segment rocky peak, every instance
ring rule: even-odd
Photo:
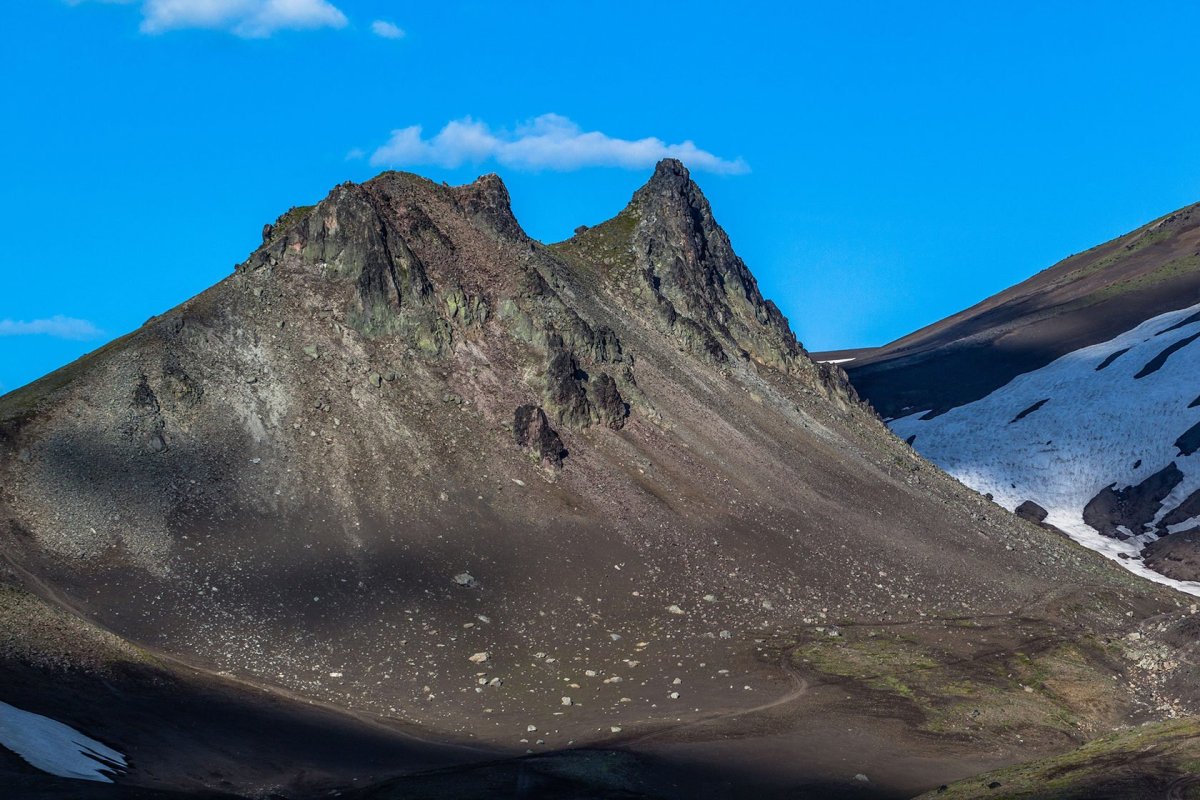
[[[503,181],[498,175],[492,173],[480,177],[473,183],[451,189],[466,214],[476,220],[495,229],[500,234],[523,240],[528,238],[512,212],[510,195]]]
[[[709,202],[682,163],[672,158],[659,162],[651,179],[635,193],[627,212],[639,219],[633,234],[633,251],[645,280],[657,296],[667,319],[682,318],[701,327],[712,338],[702,346],[718,359],[734,356],[782,367],[804,352],[776,305],[764,299],[751,272],[733,250],[728,236],[715,219]]]
[[[627,207],[613,219],[592,227],[581,226],[570,239],[552,246],[552,250],[576,268],[599,277],[612,298],[629,313],[648,318],[698,358],[717,363],[761,364],[801,377],[813,388],[838,403],[857,403],[857,397],[840,367],[811,362],[776,305],[763,297],[753,276],[734,251],[727,234],[717,222],[707,199],[680,160],[660,160],[651,178],[634,195]]]
[[[654,173],[644,186],[637,192],[639,194],[657,190],[682,192],[694,189],[698,191],[696,184],[691,180],[690,173],[680,160],[672,158],[661,159],[656,165]]]
[[[290,211],[264,231],[265,242],[241,270],[260,274],[251,284],[264,280],[291,293],[306,285],[314,305],[331,305],[344,323],[371,339],[399,337],[423,354],[445,356],[460,342],[483,336],[483,326],[491,319],[510,335],[542,351],[549,366],[562,353],[574,366],[548,372],[544,401],[555,422],[577,427],[599,423],[618,428],[623,422],[627,397],[637,397],[635,382],[613,330],[562,291],[564,262],[528,238],[513,215],[508,190],[498,175],[486,175],[467,185],[452,187],[403,172],[387,172],[363,184],[343,183],[316,206]],[[616,220],[578,235],[619,243],[619,271],[635,290],[634,310],[647,313],[687,348],[711,362],[755,362],[791,372],[813,369],[777,307],[763,298],[754,279],[714,217],[709,203],[682,163],[665,159]]]

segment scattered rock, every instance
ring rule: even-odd
[[[1021,518],[1037,523],[1041,523],[1045,521],[1048,516],[1048,511],[1044,508],[1031,500],[1026,500],[1016,507],[1014,513]]]

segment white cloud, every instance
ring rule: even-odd
[[[195,27],[225,29],[245,38],[264,38],[281,29],[311,29],[325,27],[341,28],[347,24],[347,19],[341,11],[326,0],[144,0],[141,30],[146,33],[159,33],[174,29]]]
[[[0,336],[43,335],[64,339],[81,340],[95,339],[103,336],[103,332],[90,321],[56,315],[47,319],[22,320],[0,319]]]
[[[666,157],[677,158],[693,169],[726,174],[748,173],[750,167],[741,159],[727,160],[699,148],[690,139],[674,145],[654,137],[633,140],[616,138],[598,131],[584,131],[570,119],[556,114],[545,114],[511,131],[493,130],[487,124],[468,117],[448,123],[433,137],[423,138],[421,125],[393,130],[388,142],[374,151],[369,162],[376,166],[436,165],[449,168],[491,160],[515,169],[567,171],[598,166],[638,169],[647,167]]]
[[[401,39],[406,35],[405,31],[393,23],[385,20],[376,20],[372,22],[371,29],[377,36],[388,39]]]
[[[142,15],[140,30],[148,34],[157,34],[172,30],[194,28],[226,30],[244,38],[264,38],[279,30],[288,29],[342,28],[348,24],[346,16],[327,0],[97,0],[101,2],[121,4],[140,2]],[[86,0],[67,0],[70,5],[78,5]]]

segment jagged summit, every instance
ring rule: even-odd
[[[593,263],[598,249],[608,280],[585,291],[611,292],[628,313],[672,334],[689,350],[714,363],[753,362],[802,375],[826,395],[853,402],[855,396],[838,369],[811,363],[775,305],[762,297],[755,280],[712,215],[710,205],[681,162],[667,158],[616,218],[560,245],[547,249],[530,239],[512,214],[509,193],[498,175],[486,175],[467,185],[451,188],[409,173],[386,172],[362,184],[344,183],[314,207],[291,210],[264,231],[264,245],[240,268],[241,272],[274,274],[338,277],[324,282],[322,292],[346,313],[349,324],[370,335],[403,333],[425,352],[442,352],[453,345],[459,323],[486,323],[489,312],[521,317],[520,329],[546,351],[549,363],[559,351],[580,363],[603,363],[622,350],[612,325],[598,331],[558,295],[576,277],[563,261]],[[626,395],[638,394],[624,367]],[[594,415],[580,411],[566,414],[577,419]]]
[[[643,186],[635,192],[635,197],[648,193],[659,193],[664,195],[673,193],[682,194],[702,194],[698,186],[692,179],[689,171],[682,161],[672,158],[665,158],[658,161],[651,176]]]
[[[803,352],[777,306],[763,298],[755,280],[742,260],[735,254],[727,234],[715,220],[709,202],[680,161],[666,160],[659,163],[651,180],[634,194],[630,207],[640,218],[634,242],[639,263],[651,285],[660,291],[658,298],[666,303],[665,313],[674,312],[707,324],[757,359],[781,364]]]
[[[715,219],[708,200],[680,160],[662,159],[647,183],[635,192],[629,205],[613,219],[584,231],[554,247],[571,260],[601,264],[612,289],[629,308],[650,313],[658,323],[688,347],[717,363],[751,361],[803,375],[832,396],[854,401],[855,395],[839,369],[812,363],[776,305],[762,296],[755,278],[733,249],[728,236]]]

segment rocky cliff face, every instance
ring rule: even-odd
[[[840,368],[811,362],[774,302],[764,299],[751,272],[733,250],[726,232],[716,223],[708,201],[680,162],[666,159],[659,164],[649,182],[636,192],[630,204],[615,218],[599,226],[579,232],[576,237],[555,247],[570,261],[601,264],[605,279],[621,293],[627,311],[649,316],[691,352],[716,364],[752,361],[803,377],[808,384],[840,403],[858,401]]]
[[[293,209],[264,229],[264,242],[228,279],[85,359],[0,400],[0,538],[15,581],[145,649],[309,699],[421,726],[430,737],[481,742],[501,754],[603,741],[658,726],[782,702],[794,691],[791,655],[765,655],[765,639],[854,622],[1041,613],[1083,586],[1096,598],[1071,626],[1131,627],[1128,609],[1162,610],[1165,597],[1044,529],[1019,521],[921,461],[858,402],[839,369],[813,364],[737,255],[683,165],[667,160],[617,217],[552,247],[530,240],[513,217],[504,185],[493,175],[453,188],[400,172],[337,187],[316,206]],[[124,735],[118,720],[86,732],[113,741]]]

